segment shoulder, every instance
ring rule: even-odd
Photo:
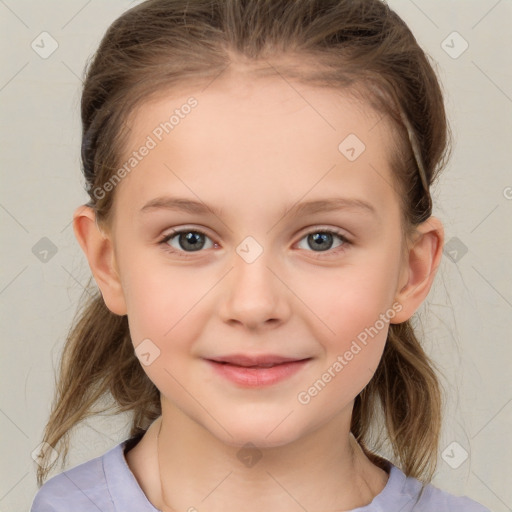
[[[397,510],[401,512],[490,512],[487,508],[466,496],[456,496],[438,488],[431,484],[423,486],[421,482],[415,478],[406,476],[401,469],[393,464],[388,460],[384,459],[389,477],[384,489],[379,493],[369,505],[357,509],[351,512],[371,512]]]
[[[122,455],[122,450],[126,441],[116,446],[104,454],[56,475],[43,484],[34,497],[30,512],[68,512],[72,510],[76,512],[88,512],[92,511],[111,512],[115,510],[109,487],[105,470],[105,462],[118,465]]]
[[[451,494],[430,484],[426,488],[418,503],[416,510],[419,512],[489,512],[491,511],[479,503],[466,496],[459,496]]]
[[[426,485],[422,491],[422,486],[421,482],[414,478],[404,476],[402,494],[409,497],[412,507],[410,510],[416,512],[491,512],[486,507],[466,496],[457,496],[439,488],[431,484]]]

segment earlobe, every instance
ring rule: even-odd
[[[95,280],[102,294],[104,300],[109,310],[118,315],[126,315],[126,305],[120,279],[116,266],[114,250],[112,241],[108,235],[102,232],[97,224],[94,210],[90,207],[83,205],[75,210],[73,217],[73,229],[76,237],[87,259]]]
[[[408,252],[408,257],[403,270],[404,279],[399,284],[395,299],[402,307],[401,311],[393,318],[392,323],[401,323],[409,319],[420,306],[429,293],[442,257],[442,253],[444,242],[444,230],[441,221],[435,217],[431,217],[417,227],[417,232]]]

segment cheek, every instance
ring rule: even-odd
[[[179,395],[183,391],[178,382],[186,381],[189,368],[185,360],[190,357],[194,341],[200,337],[204,320],[198,317],[202,315],[201,300],[213,284],[206,282],[190,271],[159,265],[148,265],[134,267],[130,275],[127,298],[127,312],[130,332],[135,350],[142,364],[143,369],[150,379],[161,392],[170,396]],[[142,356],[145,352],[150,354],[145,362]]]
[[[389,303],[384,287],[381,291],[373,287],[366,290],[361,288],[356,292],[341,291],[330,296],[331,300],[324,303],[324,313],[321,317],[325,324],[317,321],[315,329],[317,342],[322,346],[323,354],[322,364],[317,373],[312,376],[297,396],[298,403],[306,405],[310,404],[319,415],[334,415],[352,401],[366,386],[372,378],[380,362],[387,338],[390,321],[395,316],[395,311]],[[321,302],[318,298],[318,307]]]
[[[380,259],[372,264],[340,268],[339,272],[326,274],[319,281],[319,273],[315,278],[316,286],[308,286],[309,293],[305,296],[306,288],[302,288],[301,292],[307,299],[306,304],[315,315],[310,315],[311,320],[310,329],[316,333],[315,337],[322,348],[325,364],[324,373],[316,375],[311,384],[313,394],[322,390],[324,386],[330,389],[316,402],[328,408],[338,407],[353,399],[370,381],[380,361],[386,341],[390,323],[397,311],[393,307],[395,270]]]
[[[190,328],[190,318],[197,310],[197,306],[203,297],[214,284],[212,277],[200,278],[197,272],[184,268],[162,265],[161,261],[153,264],[146,262],[142,265],[133,264],[128,272],[129,277],[124,285],[128,316],[135,344],[138,338],[153,337],[164,340],[174,335],[185,324]]]
[[[389,316],[392,312],[387,311],[392,308],[395,291],[395,270],[381,263],[372,265],[348,266],[341,268],[336,272],[331,271],[322,275],[318,273],[311,277],[311,282],[300,281],[300,288],[296,288],[298,297],[305,297],[304,301],[313,313],[312,318],[316,319],[315,324],[315,329],[318,333],[322,333],[321,338],[329,341],[329,345],[340,344],[340,348],[367,328],[374,326],[378,321],[377,328],[382,331],[380,319],[382,314]]]

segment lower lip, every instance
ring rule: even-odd
[[[218,374],[231,381],[237,384],[248,387],[260,387],[273,385],[293,375],[306,366],[310,359],[306,359],[299,361],[293,361],[275,365],[276,366],[265,368],[262,367],[258,368],[243,367],[225,363],[221,363],[211,360],[206,360]]]

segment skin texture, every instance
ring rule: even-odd
[[[158,465],[159,461],[166,503],[174,509],[219,511],[244,510],[348,510],[368,504],[385,486],[388,475],[366,458],[349,432],[353,400],[371,379],[382,355],[390,322],[403,322],[412,316],[429,292],[441,255],[444,236],[441,222],[433,216],[419,227],[413,241],[403,241],[401,236],[399,203],[390,183],[394,180],[388,164],[393,134],[385,119],[341,92],[285,81],[280,77],[255,78],[231,72],[202,90],[174,92],[145,104],[130,118],[131,133],[125,157],[141,146],[156,127],[193,95],[199,102],[116,187],[112,225],[98,229],[92,209],[82,206],[75,211],[74,230],[108,308],[118,315],[127,314],[134,348],[147,339],[161,352],[151,364],[142,368],[161,392],[162,415],[126,457],[129,465],[152,504],[163,508]],[[204,359],[234,353],[278,355],[311,359],[306,367],[286,380],[263,388],[243,388],[215,374]],[[367,327],[373,326],[395,304],[394,316],[307,404],[299,402],[297,394],[308,390]],[[358,208],[296,216],[286,213],[295,203],[336,197],[357,198],[372,204],[375,215]],[[219,215],[192,213],[161,208],[140,212],[147,202],[163,195],[188,198],[220,209]],[[180,245],[179,235],[165,244],[158,242],[174,229],[204,230],[204,248],[197,252]],[[355,134],[367,148],[352,162],[337,147],[350,134]],[[333,236],[332,245],[318,251],[306,235],[337,229],[350,243]],[[250,441],[262,458],[249,468],[238,457],[241,447]],[[251,264],[239,255],[239,247],[263,251]],[[250,235],[257,244],[243,245]],[[161,428],[158,452],[156,432]]]

